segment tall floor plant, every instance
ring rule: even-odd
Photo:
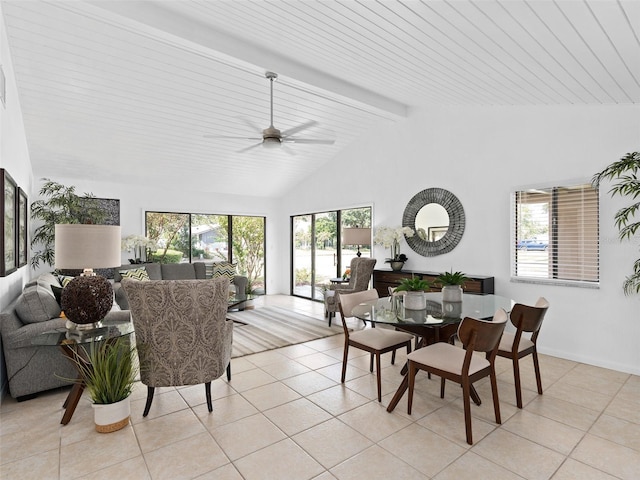
[[[640,169],[640,152],[627,153],[627,154],[595,175],[592,180],[593,186],[599,186],[604,179],[615,182],[609,192],[612,197],[618,196],[627,197],[631,200],[631,204],[618,210],[615,215],[615,225],[619,228],[619,240],[631,239],[640,228],[640,221],[635,221],[640,205],[640,180],[637,173]],[[640,258],[634,262],[632,275],[626,277],[623,286],[625,294],[640,293]]]

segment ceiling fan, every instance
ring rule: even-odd
[[[216,138],[237,139],[258,141],[259,142],[241,150],[237,153],[248,151],[261,145],[265,147],[279,147],[283,144],[288,143],[311,144],[319,144],[330,145],[335,143],[336,140],[326,139],[303,138],[292,136],[316,125],[317,121],[310,121],[284,131],[275,128],[273,122],[273,82],[279,76],[275,73],[266,71],[265,76],[270,82],[270,126],[262,130],[251,122],[244,120],[252,129],[261,132],[261,137],[244,137],[211,135],[204,135],[208,138]],[[290,149],[286,151],[293,153]]]

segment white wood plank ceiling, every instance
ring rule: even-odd
[[[278,197],[299,180],[310,175],[372,127],[400,120],[412,109],[440,105],[564,105],[640,103],[640,0],[488,0],[484,1],[296,0],[272,1],[253,0],[75,1],[31,1],[1,0],[33,167],[38,176],[96,179],[124,183],[155,183],[193,190]],[[264,75],[268,69],[280,75],[274,86],[274,125],[283,131],[312,120],[318,124],[296,136],[336,140],[333,145],[291,144],[286,150],[257,148],[242,152],[252,141],[203,137],[209,135],[253,137],[269,125],[269,84]]]

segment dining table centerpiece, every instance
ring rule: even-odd
[[[397,271],[402,270],[405,262],[408,261],[408,257],[400,252],[400,241],[404,238],[409,238],[415,235],[415,231],[409,227],[390,227],[382,226],[377,228],[374,237],[374,243],[378,244],[390,249],[391,256],[385,260],[385,263],[389,263],[392,270]]]

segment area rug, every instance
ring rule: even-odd
[[[248,310],[228,313],[226,318],[234,320],[233,343],[232,357],[238,357],[295,344],[301,343],[342,333],[342,327],[336,326],[328,327],[325,320],[309,316],[278,307],[262,307],[254,310]]]

